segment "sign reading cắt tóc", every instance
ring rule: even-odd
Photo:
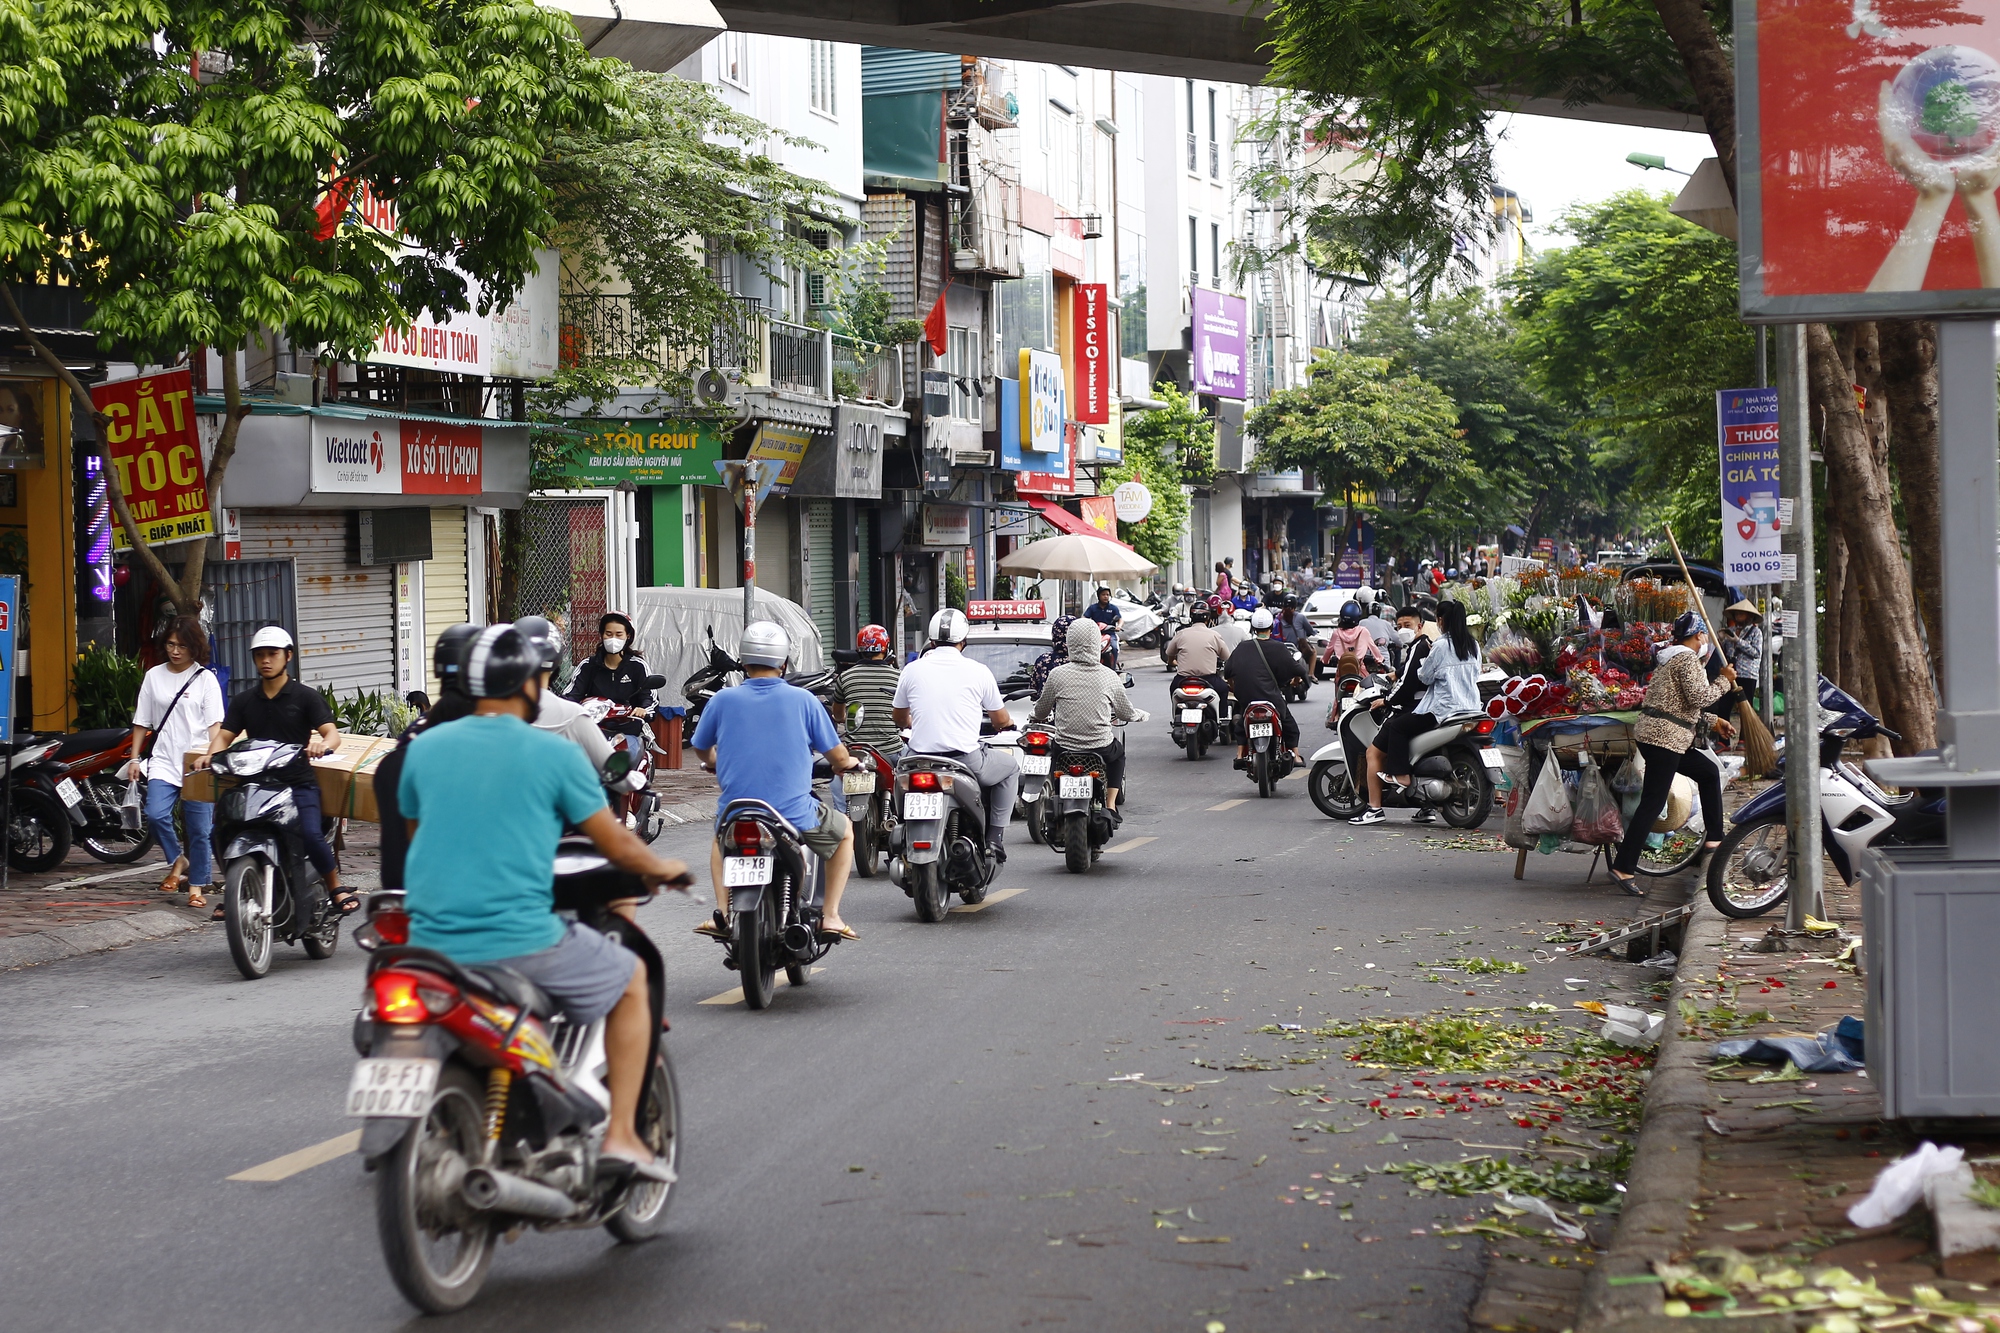
[[[208,537],[213,531],[200,444],[193,408],[190,371],[184,370],[102,384],[91,388],[92,405],[108,419],[105,428],[111,459],[137,528],[149,546]],[[131,544],[122,524],[113,526],[114,548],[124,551]]]

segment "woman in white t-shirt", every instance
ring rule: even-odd
[[[214,806],[210,802],[179,801],[188,846],[182,848],[174,830],[173,810],[180,798],[185,753],[210,744],[225,712],[218,678],[208,669],[209,639],[196,617],[178,617],[170,623],[162,645],[168,661],[147,671],[134,709],[131,758],[124,776],[145,779],[145,816],[170,866],[160,891],[176,893],[189,888],[189,907],[206,907],[203,887],[215,887],[211,842]],[[149,755],[145,750],[149,735],[155,738]]]

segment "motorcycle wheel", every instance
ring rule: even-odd
[[[1308,792],[1313,802],[1322,813],[1335,820],[1347,820],[1359,815],[1366,807],[1365,801],[1356,790],[1344,764],[1339,766],[1339,775],[1335,774],[1336,765],[1330,760],[1313,765],[1308,778]]]
[[[7,860],[13,869],[27,873],[36,873],[52,869],[65,859],[72,846],[71,824],[66,811],[56,799],[38,790],[16,784],[11,797],[11,811],[7,833]]]
[[[1706,838],[1705,823],[1697,800],[1686,824],[1666,834],[1660,845],[1645,847],[1635,868],[1638,874],[1654,877],[1665,877],[1680,873],[1692,867],[1701,858]]]
[[[1066,869],[1072,874],[1081,874],[1088,871],[1093,860],[1092,851],[1089,844],[1089,815],[1083,811],[1064,816],[1064,852]]]
[[[1047,840],[1043,822],[1045,816],[1044,809],[1048,802],[1046,795],[1043,800],[1034,803],[1029,806],[1027,818],[1028,831],[1031,841],[1038,845],[1046,844]]]
[[[429,1112],[395,1147],[377,1170],[377,1221],[384,1257],[395,1285],[405,1298],[427,1314],[445,1314],[464,1308],[478,1294],[489,1268],[496,1235],[489,1218],[459,1204],[447,1183],[482,1156],[484,1088],[474,1072],[453,1062],[442,1071]]]
[[[129,864],[140,860],[156,843],[150,823],[142,820],[138,831],[125,830],[118,821],[117,813],[124,795],[121,785],[110,779],[95,778],[87,780],[88,793],[100,816],[110,816],[90,825],[77,840],[88,855],[108,864]]]
[[[794,987],[802,987],[808,984],[811,969],[808,965],[792,962],[787,962],[784,967],[788,985]]]
[[[1273,787],[1271,751],[1266,750],[1256,752],[1253,762],[1255,778],[1260,798],[1267,798],[1272,795]]]
[[[304,936],[301,941],[308,958],[315,960],[324,960],[333,956],[337,948],[341,930],[342,918],[336,909],[329,907],[329,917],[316,932]]]
[[[859,819],[854,821],[854,847],[855,869],[864,878],[872,878],[877,874],[880,837],[878,806],[876,798],[870,796],[865,814]]]
[[[1478,755],[1466,750],[1454,749],[1449,756],[1453,772],[1454,796],[1441,808],[1445,822],[1453,828],[1470,829],[1481,826],[1491,813],[1493,796],[1492,787],[1484,765]]]
[[[639,1134],[657,1158],[678,1174],[681,1114],[676,1077],[666,1051],[662,1048],[646,1089],[639,1115]],[[606,1229],[621,1242],[632,1244],[650,1240],[661,1233],[676,1185],[641,1178],[626,1190],[621,1208],[605,1222]]]
[[[1786,899],[1788,889],[1787,861],[1788,829],[1785,819],[1777,818],[1736,825],[1723,837],[1711,860],[1706,879],[1706,891],[1711,902],[1722,914],[1739,920],[1762,915]]]
[[[270,971],[274,949],[274,930],[260,898],[267,864],[255,856],[244,856],[230,863],[225,874],[224,913],[227,939],[232,960],[246,980],[260,979]]]
[[[948,910],[950,895],[944,884],[941,862],[934,861],[910,866],[908,873],[914,881],[914,899],[919,920],[929,924],[942,921]]]
[[[746,1006],[752,1010],[763,1010],[770,1005],[774,993],[776,941],[769,889],[765,901],[756,909],[737,913],[737,937],[733,954],[741,977]]]

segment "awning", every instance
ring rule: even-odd
[[[1029,502],[1040,515],[1063,532],[1090,536],[1109,541],[1128,550],[1133,549],[1130,545],[1106,534],[1079,516],[1068,511],[1053,501],[1030,497]]]

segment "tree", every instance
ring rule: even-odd
[[[1403,550],[1466,525],[1461,505],[1440,503],[1469,472],[1470,460],[1455,405],[1440,388],[1415,375],[1392,375],[1388,359],[1332,350],[1313,363],[1304,386],[1278,392],[1246,420],[1245,431],[1256,439],[1258,467],[1311,469],[1326,495],[1344,497],[1350,528],[1358,513],[1373,515],[1379,539]],[[1382,502],[1383,491],[1397,494],[1393,509]]]
[[[1135,524],[1119,522],[1119,536],[1148,560],[1164,568],[1178,560],[1181,540],[1188,530],[1190,503],[1184,490],[1184,461],[1191,455],[1199,459],[1205,449],[1212,466],[1214,423],[1170,382],[1161,382],[1154,391],[1165,406],[1126,417],[1123,436],[1124,458],[1119,465],[1105,470],[1104,481],[1110,488],[1129,480],[1143,483],[1153,495],[1152,507],[1146,518]]]
[[[235,354],[255,339],[277,336],[310,358],[361,360],[388,327],[406,328],[426,309],[435,317],[505,304],[535,267],[534,252],[554,222],[538,172],[550,134],[600,124],[616,94],[607,63],[588,57],[568,16],[526,0],[428,0],[419,6],[356,0],[0,0],[0,255],[8,282],[68,282],[93,304],[91,330],[145,364],[173,364],[207,347],[221,352],[225,414],[207,476],[213,513],[247,413]],[[86,387],[30,330],[10,286],[0,285],[8,312],[91,421],[115,512],[141,562],[183,612],[199,608],[206,542],[193,542],[178,580],[137,531]],[[397,235],[343,217],[358,197],[392,207]]]

